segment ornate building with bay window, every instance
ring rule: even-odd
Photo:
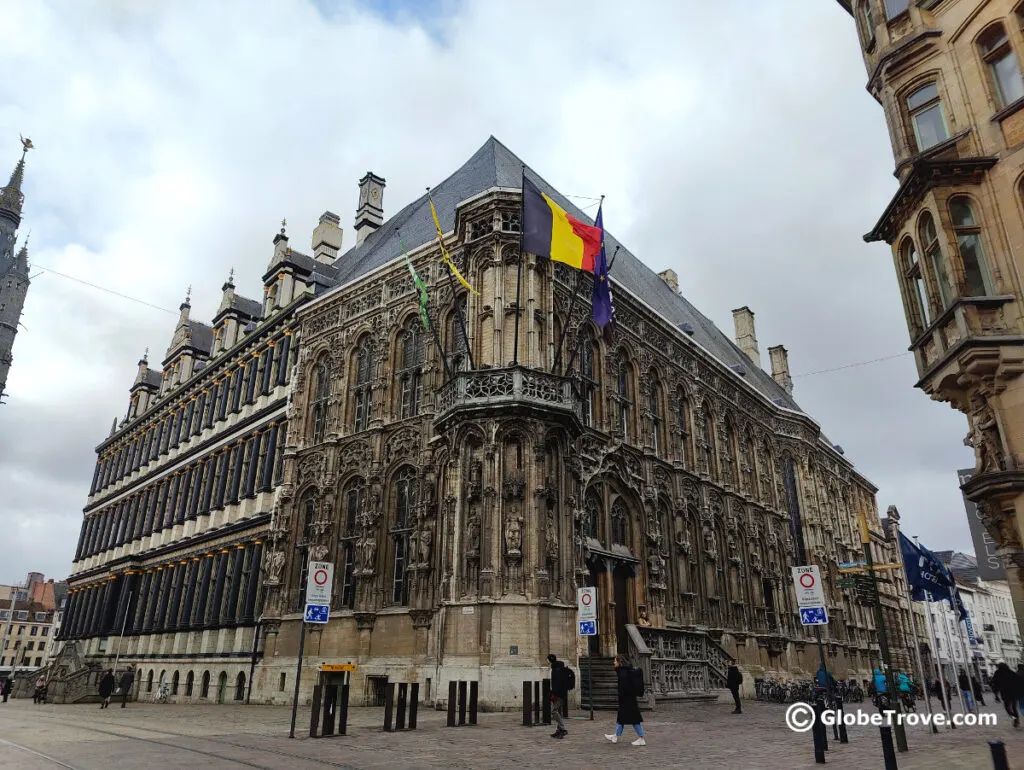
[[[892,249],[922,391],[967,415],[970,429],[965,442],[976,451],[976,472],[962,489],[975,503],[1005,562],[1019,623],[1024,617],[1024,401],[1021,397],[1024,368],[1024,287],[1021,282],[1024,248],[1024,79],[1020,65],[1024,49],[1024,2],[1018,0],[838,0],[856,21],[868,74],[868,89],[883,108],[891,139],[899,188],[865,241],[885,241]]]
[[[372,702],[385,681],[418,681],[425,701],[443,700],[450,680],[479,680],[484,707],[513,707],[523,680],[542,676],[549,651],[574,662],[579,652],[605,667],[616,652],[625,652],[646,669],[656,697],[716,687],[731,654],[755,677],[769,670],[808,677],[818,666],[818,651],[795,611],[790,567],[804,562],[821,565],[831,623],[822,632],[831,664],[839,676],[867,677],[878,656],[871,613],[837,588],[838,563],[858,560],[861,549],[855,514],[865,511],[883,559],[895,559],[881,529],[873,487],[793,400],[786,348],[770,347],[771,375],[761,369],[752,311],[737,309],[735,343],[680,295],[673,271],[656,274],[608,235],[617,318],[616,333],[607,340],[590,322],[591,277],[531,255],[522,257],[521,300],[516,306],[522,161],[492,137],[466,164],[432,190],[447,248],[475,291],[467,292],[445,272],[426,196],[404,207],[333,262],[337,286],[300,308],[292,326],[302,342],[292,382],[281,480],[265,541],[263,594],[264,656],[256,675],[254,698],[288,703],[298,654],[307,563],[319,559],[335,564],[331,620],[307,629],[307,664],[355,662],[354,702]],[[597,586],[599,634],[578,650],[576,589]],[[402,243],[429,289],[432,330],[424,330]],[[545,193],[581,220],[585,215],[527,168]],[[636,623],[645,608],[652,625]],[[907,647],[898,633],[892,647]]]

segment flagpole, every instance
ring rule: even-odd
[[[974,706],[973,712],[978,713],[977,695],[973,691],[973,682],[971,682],[971,660],[969,654],[969,649],[960,628],[962,620],[960,617],[961,604],[958,592],[954,585],[951,595],[951,603],[953,606],[957,635],[960,643],[962,653],[964,657],[964,672],[967,677],[969,686],[969,690],[972,694],[971,700]],[[963,608],[965,613],[967,608]]]
[[[475,366],[469,340],[464,316],[458,302],[458,295],[454,283],[454,279],[451,265],[445,262],[448,278],[448,283],[453,295],[453,306],[455,307],[457,319],[466,345],[466,352],[469,362],[470,369],[475,369]],[[444,253],[444,246],[441,233],[439,229],[438,234],[439,243]],[[428,200],[430,200],[430,187],[427,188]],[[468,307],[468,291],[467,293],[467,309]]]
[[[572,320],[573,311],[574,311],[578,296],[584,280],[584,272],[580,270],[571,299],[566,317],[559,338],[556,349],[556,353],[551,372],[556,374],[561,360],[561,355],[563,344]]]
[[[521,310],[520,309],[522,271],[525,216],[525,163],[522,168],[520,232],[519,257],[517,271],[514,330],[513,351],[513,366],[518,366],[519,331]]]
[[[442,361],[446,377],[446,379],[452,379],[452,374],[448,359],[441,343],[440,338],[430,313],[429,306],[423,306],[423,312],[426,314],[427,326]],[[401,236],[400,229],[397,232],[407,264],[411,267],[411,262]],[[419,290],[415,282],[418,277],[413,267],[412,271],[414,279],[414,289]]]
[[[946,724],[952,726],[950,718],[950,706],[947,692],[945,687],[944,678],[941,669],[941,661],[938,654],[938,646],[931,614],[931,593],[926,591],[925,594],[925,606],[926,624],[928,629],[939,691],[940,703],[946,717]]]
[[[570,375],[575,359],[582,347],[583,335],[578,335],[578,338],[572,354],[565,368],[565,377]],[[612,265],[621,245],[616,245],[615,251],[609,264],[606,276],[610,275]]]
[[[956,687],[963,714],[968,712],[962,690],[959,685],[955,662],[955,658],[952,640],[946,615],[944,607],[941,615],[943,628],[949,650],[950,665],[953,682],[951,684]],[[941,608],[941,600],[939,604]]]
[[[925,697],[929,721],[933,733],[938,733],[938,728],[934,723],[930,691],[928,686],[920,653],[920,647],[914,613],[914,603],[910,593],[910,587],[908,583],[908,602],[910,606],[910,623],[913,640],[913,650],[918,675],[922,688],[922,692]],[[896,543],[900,551],[900,558],[903,562],[903,550],[900,543],[899,521],[894,517],[893,522],[896,538]],[[906,577],[906,571],[904,566],[904,574]]]

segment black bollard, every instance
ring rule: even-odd
[[[999,740],[989,740],[989,744],[992,756],[994,770],[1009,770],[1008,760],[1004,743]]]
[[[324,688],[323,711],[322,730],[322,736],[334,735],[335,729],[334,724],[337,696],[337,685],[326,685]]]
[[[345,677],[345,684],[342,685],[341,690],[339,710],[339,718],[338,735],[347,735],[347,722],[350,691],[350,686],[349,682],[351,674],[346,672]]]
[[[836,698],[837,719],[839,728],[839,742],[845,744],[849,742],[846,725],[844,719],[845,713],[843,707],[843,702],[841,697]]]
[[[540,707],[541,703],[540,692],[540,681],[533,681],[533,725],[540,725]]]
[[[822,710],[817,703],[813,708],[814,716],[814,721],[811,730],[814,749],[815,763],[822,764],[826,763],[825,752],[827,748],[827,733],[824,725],[821,719]]]
[[[457,698],[456,692],[457,690],[457,681],[450,681],[449,686],[447,710],[447,727],[455,727],[455,714]]]
[[[532,708],[531,703],[532,683],[528,681],[523,681],[523,726],[532,726]]]
[[[403,682],[398,685],[397,708],[395,730],[402,730],[405,728],[408,691],[408,684]]]
[[[478,700],[479,688],[479,681],[473,681],[469,683],[469,725],[477,725]]]
[[[542,722],[546,725],[550,725],[552,720],[551,707],[551,680],[546,678],[542,680]]]
[[[898,770],[896,754],[893,742],[892,730],[891,726],[885,725],[880,726],[881,739],[884,761],[885,770]]]
[[[459,717],[458,722],[459,726],[464,726],[466,722],[467,696],[467,681],[459,681],[458,686],[459,710]]]
[[[318,726],[320,714],[320,707],[322,692],[322,685],[316,684],[313,689],[312,708],[309,734],[311,738],[315,738],[319,737],[318,732]]]
[[[412,683],[411,688],[409,704],[409,709],[408,730],[415,730],[417,726],[418,700],[419,696],[419,683]]]
[[[384,728],[384,732],[393,732],[393,717],[395,693],[395,683],[388,683],[386,686],[385,705]]]

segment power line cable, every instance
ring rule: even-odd
[[[790,375],[793,377],[805,377],[832,372],[863,366],[876,363],[903,357],[911,354],[910,350],[901,353],[882,357],[870,360],[858,362],[831,368],[813,371],[800,374]]]
[[[48,267],[33,263],[33,267],[81,284],[145,306],[166,312],[175,315],[175,311],[103,286],[98,285],[82,279],[69,275]]]

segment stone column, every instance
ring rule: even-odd
[[[147,605],[143,628],[143,633],[151,633],[154,629],[154,624],[157,614],[160,597],[160,589],[164,571],[162,567],[152,570],[148,593]]]
[[[255,622],[256,608],[261,572],[262,542],[257,539],[250,549],[249,571],[241,620],[241,625],[250,625]]]
[[[201,563],[199,558],[193,557],[187,566],[186,589],[184,600],[179,620],[179,627],[183,630],[191,630],[193,626],[192,617],[197,582],[198,573]]]
[[[181,606],[182,590],[188,561],[180,563],[173,566],[173,582],[167,622],[167,630],[172,631],[177,631],[180,627],[179,615]]]
[[[91,590],[91,597],[89,615],[86,628],[86,636],[91,637],[97,635],[100,623],[99,620],[103,593],[105,586],[96,585]]]
[[[133,616],[130,622],[129,627],[133,635],[141,633],[143,629],[146,610],[149,599],[149,594],[152,578],[152,571],[146,571],[142,573],[141,579],[138,584],[139,588],[133,611]]]
[[[220,552],[216,557],[216,573],[210,605],[207,609],[206,618],[206,625],[209,626],[218,624],[220,616],[220,612],[228,564],[228,558],[229,552],[225,549]]]
[[[118,598],[113,618],[112,633],[119,634],[128,610],[128,602],[130,599],[133,586],[134,573],[130,570],[126,570],[118,581],[119,585]]]
[[[192,626],[197,630],[205,627],[205,615],[209,596],[211,577],[214,559],[212,554],[205,555],[200,564],[200,574],[197,595],[196,607]]]
[[[225,603],[225,609],[221,619],[222,624],[232,627],[237,626],[240,614],[239,607],[239,601],[242,594],[242,574],[244,562],[247,553],[245,545],[238,545],[233,553],[234,560],[231,580],[229,601]]]

